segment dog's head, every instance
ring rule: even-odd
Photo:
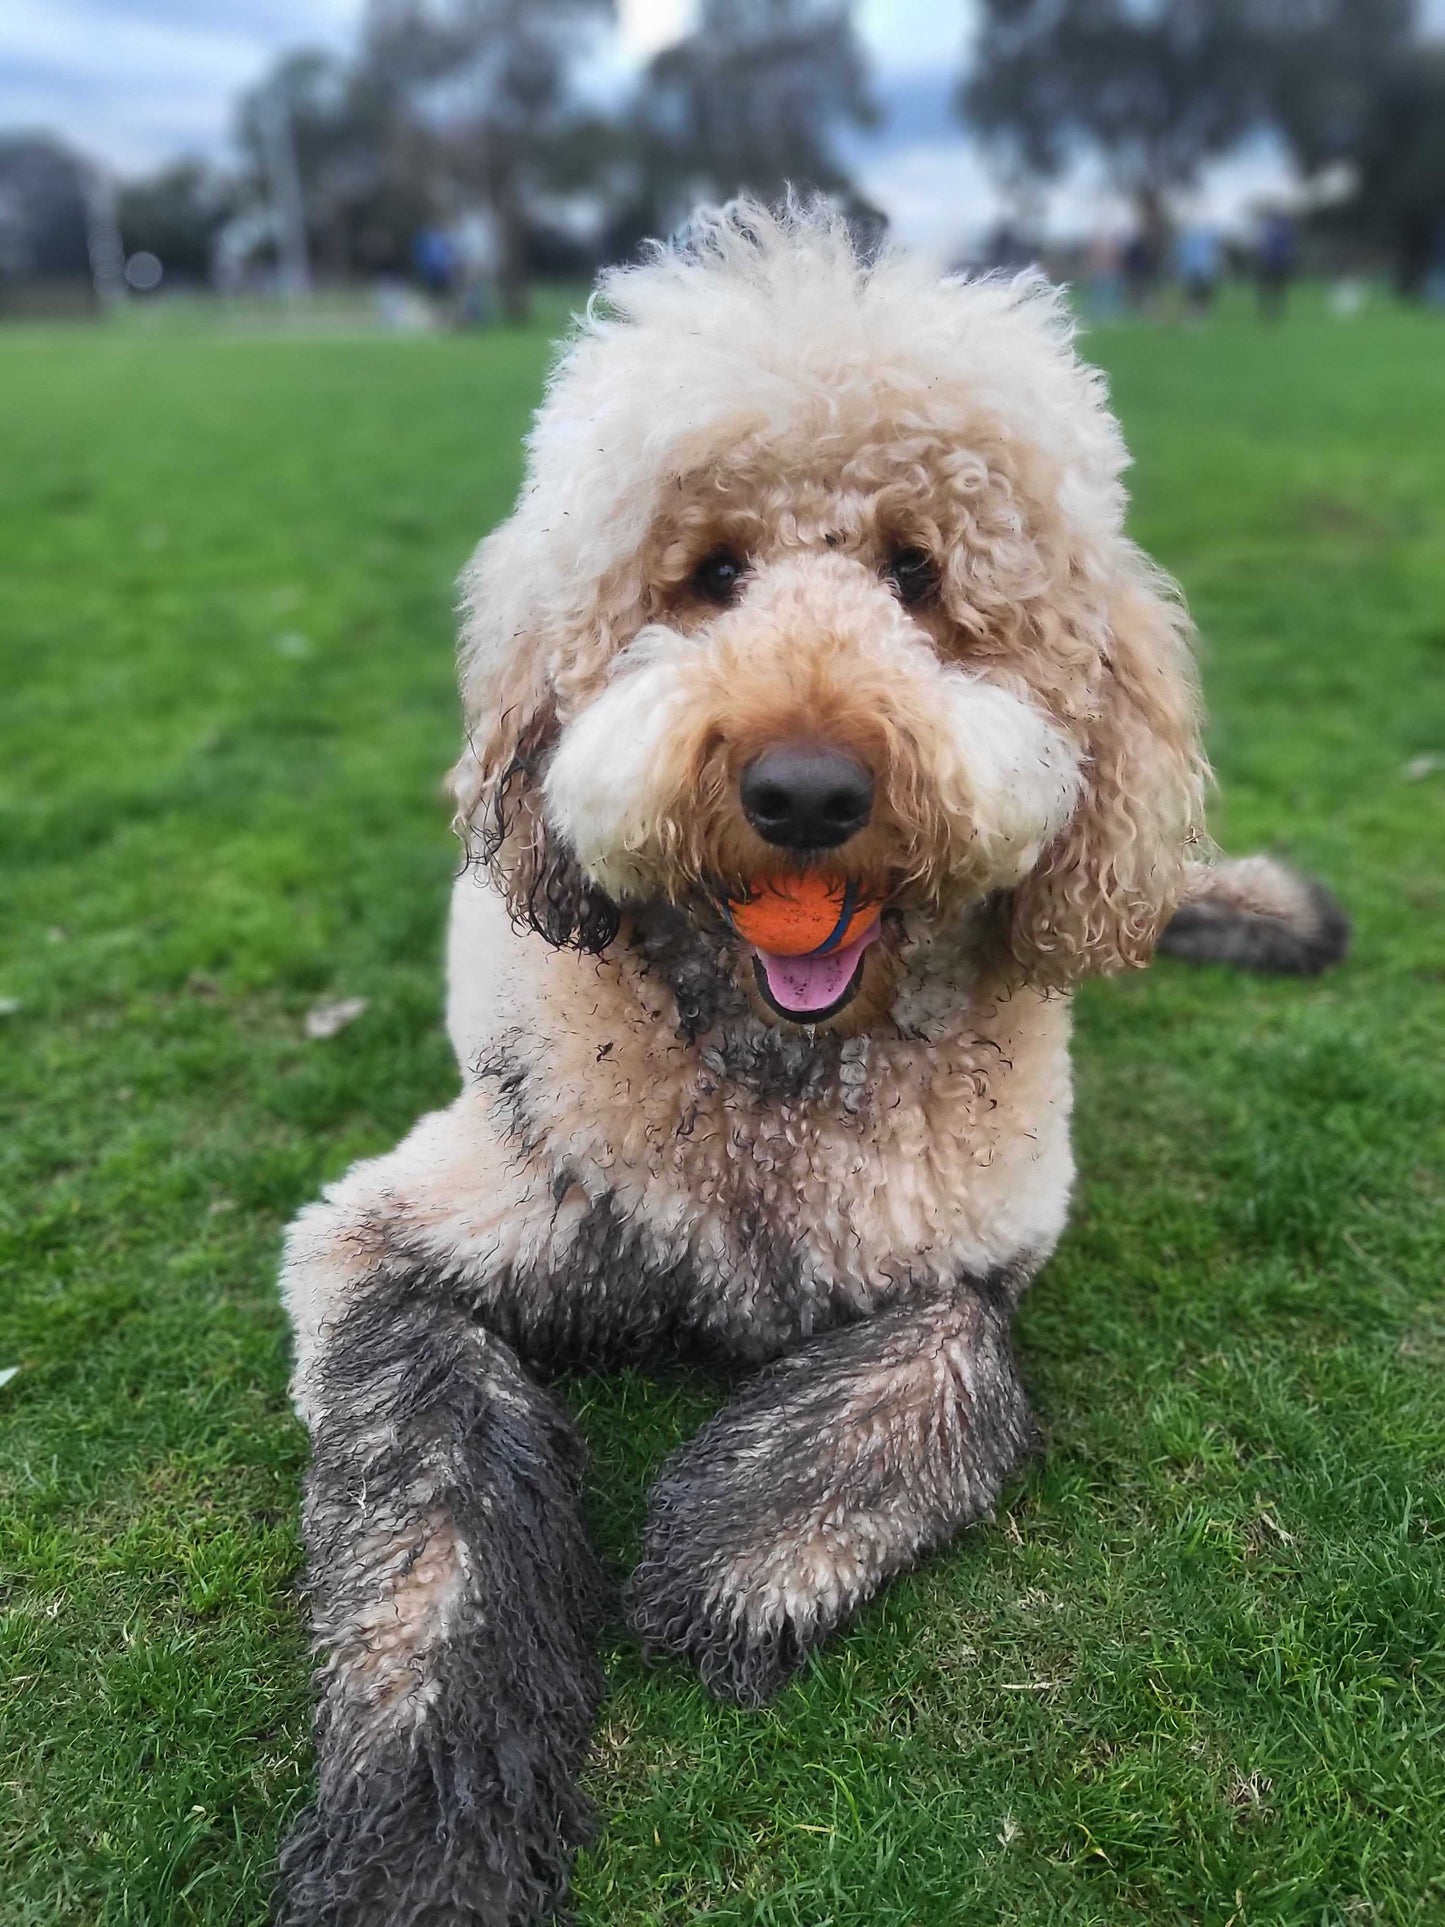
[[[918,937],[960,925],[982,903],[1010,969],[1046,986],[1146,961],[1175,900],[1204,779],[1186,624],[1175,597],[1122,532],[1125,453],[1099,377],[1076,358],[1057,296],[1040,281],[941,281],[897,255],[865,263],[827,215],[743,207],[694,232],[691,244],[610,276],[558,370],[531,437],[528,479],[513,517],[483,543],[465,581],[463,676],[470,745],[454,776],[460,825],[514,906],[550,942],[605,948],[630,910],[666,901],[716,935],[718,968],[734,974],[770,1022],[859,1028],[888,1012]],[[754,897],[762,880],[820,876],[881,914],[849,925],[845,944],[787,967],[728,928],[726,905]]]

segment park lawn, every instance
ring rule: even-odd
[[[1270,333],[1235,315],[1197,333],[1118,327],[1094,338],[1137,451],[1135,530],[1183,580],[1203,625],[1223,843],[1277,849],[1334,881],[1358,920],[1353,960],[1323,983],[1246,980],[1172,965],[1086,991],[1079,1004],[1081,1184],[1073,1227],[1025,1306],[1020,1344],[1050,1446],[993,1522],[895,1587],[763,1714],[714,1706],[681,1670],[646,1671],[620,1639],[591,1779],[606,1830],[578,1871],[579,1916],[594,1927],[930,1927],[980,1922],[1386,1923],[1445,1920],[1445,1318],[1440,1163],[1445,980],[1445,325],[1383,310],[1347,324],[1309,313]],[[3,585],[0,979],[0,1367],[20,1367],[0,1396],[0,1920],[4,1927],[260,1922],[276,1840],[308,1792],[307,1655],[294,1587],[303,1439],[285,1404],[286,1338],[272,1288],[281,1227],[320,1184],[452,1095],[437,963],[453,850],[437,783],[455,745],[449,583],[473,539],[506,510],[546,356],[545,331],[470,339],[242,338],[198,328],[0,335],[0,581]],[[718,1396],[703,1379],[624,1376],[572,1388],[594,1450],[597,1533],[619,1566],[635,1542],[645,1475]],[[336,995],[368,998],[366,1014],[330,1042],[306,1040],[306,1010]]]

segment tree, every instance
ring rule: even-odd
[[[437,213],[439,191],[432,137],[408,119],[400,79],[369,59],[352,66],[328,53],[304,50],[286,55],[240,104],[238,136],[255,194],[269,202],[273,193],[277,112],[282,112],[295,164],[309,249],[322,268],[331,275],[405,270],[415,229]]]
[[[1085,147],[1099,151],[1148,230],[1163,230],[1168,193],[1191,183],[1206,160],[1226,151],[1252,129],[1267,126],[1279,131],[1305,176],[1345,162],[1358,188],[1346,214],[1355,230],[1391,246],[1401,288],[1419,290],[1439,234],[1445,188],[1443,56],[1419,41],[1419,0],[983,0],[984,22],[976,68],[960,90],[960,104],[987,141],[1023,172],[1052,176]]]
[[[509,319],[523,319],[529,306],[528,206],[547,181],[551,162],[578,116],[567,83],[574,56],[583,49],[587,28],[613,15],[613,0],[369,0],[362,71],[380,77],[399,94],[416,137],[430,143],[441,174],[441,196],[459,210],[479,201],[491,218],[500,304]]]
[[[86,164],[62,144],[44,135],[0,137],[0,279],[90,279],[88,240],[90,176]]]
[[[1166,225],[1168,194],[1192,184],[1204,162],[1234,146],[1266,114],[1269,76],[1256,8],[1249,0],[985,0],[975,68],[960,90],[960,108],[987,143],[1022,172],[1052,177],[1085,148],[1101,154],[1119,190],[1133,203],[1144,230],[1158,237]]]
[[[1415,47],[1397,57],[1360,116],[1351,147],[1357,188],[1348,213],[1356,230],[1390,251],[1398,291],[1407,298],[1420,298],[1432,271],[1445,270],[1445,47]]]
[[[698,30],[653,58],[636,109],[645,172],[658,226],[671,226],[699,199],[724,200],[745,190],[765,201],[779,200],[787,189],[832,194],[858,213],[873,214],[858,198],[834,144],[839,128],[870,123],[873,111],[848,5],[832,0],[702,0]]]
[[[196,161],[180,161],[146,178],[124,184],[118,194],[116,218],[127,255],[143,250],[155,254],[168,274],[204,278],[209,274],[214,236],[236,207],[236,184]]]
[[[1351,159],[1378,94],[1416,38],[1418,0],[1258,0],[1269,40],[1270,112],[1305,174],[1310,174],[1339,161]]]
[[[1408,297],[1418,296],[1445,242],[1445,49],[1422,42],[1417,0],[1275,0],[1273,115],[1306,176],[1343,163],[1354,181],[1350,199],[1332,214],[1332,223],[1392,257],[1397,288]]]

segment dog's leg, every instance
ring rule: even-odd
[[[565,1895],[572,1852],[589,1832],[589,1811],[575,1784],[602,1687],[591,1645],[603,1589],[581,1516],[582,1444],[562,1406],[528,1378],[511,1349],[484,1326],[491,1245],[477,1235],[477,1213],[449,1224],[439,1216],[436,1181],[424,1198],[406,1192],[406,1170],[385,1159],[304,1218],[293,1239],[288,1291],[304,1339],[296,1389],[314,1433],[304,1515],[318,1663],[318,1795],[283,1849],[275,1917],[285,1927],[487,1927],[552,1918]],[[445,1184],[476,1175],[477,1152],[462,1145]]]
[[[358,1308],[317,1363],[319,1412],[304,1511],[318,1666],[318,1796],[283,1850],[277,1920],[287,1927],[405,1927],[405,1923],[513,1923],[550,1917],[566,1885],[571,1854],[588,1833],[588,1812],[574,1782],[588,1743],[602,1682],[590,1647],[602,1584],[585,1536],[579,1493],[582,1447],[566,1414],[466,1312],[408,1298],[405,1277]]]
[[[758,1705],[780,1687],[812,1648],[842,1623],[890,1577],[991,1509],[1005,1480],[1032,1448],[1035,1433],[1008,1339],[1012,1303],[1005,1292],[966,1284],[944,1300],[890,1310],[816,1340],[763,1373],[667,1461],[651,1495],[642,1561],[633,1580],[632,1617],[650,1652],[689,1657],[713,1693]]]

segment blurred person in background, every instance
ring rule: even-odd
[[[498,280],[500,251],[495,222],[486,209],[478,207],[470,211],[457,222],[451,235],[457,267],[456,282],[455,324],[461,328],[487,326],[499,313]]]
[[[1117,319],[1125,304],[1125,282],[1123,266],[1123,249],[1117,236],[1105,228],[1096,230],[1089,243],[1085,266],[1089,309],[1094,319],[1107,322]]]
[[[1182,297],[1184,318],[1201,323],[1212,311],[1223,269],[1223,253],[1219,234],[1214,228],[1201,221],[1184,225],[1178,236],[1175,251],[1175,265]]]
[[[418,230],[412,242],[413,264],[417,278],[425,292],[436,302],[445,303],[451,294],[457,274],[456,250],[451,236],[441,228],[428,226]]]
[[[1122,265],[1125,292],[1129,306],[1136,314],[1146,314],[1152,310],[1160,276],[1162,252],[1158,237],[1141,225],[1125,243],[1122,255]]]
[[[1290,289],[1297,269],[1298,249],[1298,233],[1294,218],[1282,208],[1268,208],[1262,213],[1255,248],[1255,271],[1258,311],[1262,319],[1280,321],[1286,312]]]

